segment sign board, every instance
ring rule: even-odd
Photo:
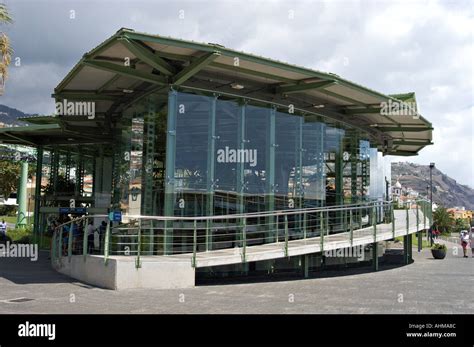
[[[109,219],[110,221],[121,222],[122,218],[122,212],[120,211],[111,211],[113,212],[109,212]]]
[[[59,213],[62,214],[84,214],[88,211],[87,210],[86,208],[76,208],[64,207],[60,207],[59,209]]]

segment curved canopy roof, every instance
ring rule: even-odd
[[[205,44],[136,32],[129,29],[122,28],[114,35],[86,54],[56,88],[53,97],[58,99],[95,101],[97,118],[92,120],[79,116],[67,119],[61,125],[75,127],[94,127],[109,124],[134,102],[158,91],[166,91],[170,88],[209,91],[272,103],[286,107],[292,104],[298,113],[322,115],[341,123],[351,125],[366,132],[378,149],[387,154],[400,155],[414,155],[426,145],[431,144],[433,126],[417,112],[414,93],[386,95],[346,80],[332,73],[325,73],[229,49],[218,44],[210,43]]]

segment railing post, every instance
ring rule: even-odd
[[[243,220],[242,237],[243,244],[242,257],[242,262],[245,263],[246,261],[246,217],[244,217]]]
[[[352,207],[349,211],[349,215],[350,231],[350,240],[351,248],[353,245],[353,218]]]
[[[285,215],[285,249],[284,247],[285,256],[288,257],[288,217],[289,216]]]
[[[374,205],[372,209],[372,218],[373,228],[374,244],[376,241],[376,227],[377,223],[376,212],[376,203],[374,203]]]
[[[58,248],[59,248],[58,252],[59,256],[59,259],[60,261],[63,255],[63,243],[62,245],[63,239],[63,226],[61,226],[57,228],[57,231],[59,235],[59,242]]]
[[[320,214],[320,244],[321,254],[324,250],[324,222],[323,211],[321,211]]]
[[[419,206],[417,201],[416,208],[417,208],[416,213],[416,219],[417,231],[419,231]]]
[[[72,252],[73,238],[72,240],[73,234],[73,228],[75,223],[74,221],[70,223],[68,241],[68,261],[71,262]]]
[[[88,218],[86,218],[85,221],[85,226],[83,232],[83,258],[85,262],[87,257],[88,251],[88,237],[89,237],[87,229],[88,229]]]
[[[395,204],[392,200],[391,207],[391,211],[392,227],[392,235],[394,239],[395,237],[395,221],[394,204]]]
[[[105,238],[104,243],[104,264],[106,265],[108,264],[109,250],[110,233],[111,223],[110,218],[107,222]]]
[[[198,221],[194,220],[193,227],[193,252],[192,263],[192,267],[195,268],[196,266],[196,260],[197,242],[197,222]]]
[[[406,233],[408,236],[409,232],[409,210],[410,209],[406,208]]]
[[[57,233],[55,229],[53,232],[52,238],[52,242],[51,257],[52,262],[56,261],[57,254],[56,249],[57,251],[57,244],[56,246],[57,238]]]
[[[307,236],[307,214],[306,211],[303,215],[303,229],[304,233],[303,236],[305,240]]]
[[[141,219],[139,219],[137,236],[138,240],[137,241],[137,255],[135,263],[135,267],[138,268],[142,267],[141,266],[141,259],[140,261],[141,253],[141,232],[142,228],[141,224]],[[151,227],[153,227],[153,223],[151,223]]]

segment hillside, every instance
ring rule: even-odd
[[[16,126],[25,125],[25,122],[19,121],[18,118],[23,117],[29,116],[28,114],[24,113],[23,112],[13,108],[3,105],[0,104],[0,123],[4,123],[5,125]]]
[[[443,205],[446,207],[463,206],[467,209],[474,210],[474,189],[458,183],[435,167],[433,170],[433,199],[434,203]],[[394,162],[391,167],[392,173],[392,186],[398,178],[403,187],[408,188],[418,191],[422,196],[426,196],[427,188],[430,183],[430,170],[428,166],[405,162]]]

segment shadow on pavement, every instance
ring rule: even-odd
[[[0,257],[0,282],[3,278],[17,284],[31,284],[35,283],[39,284],[44,283],[71,283],[77,281],[57,272],[51,268],[49,257],[49,252],[40,250],[36,261],[31,261],[30,258]]]

